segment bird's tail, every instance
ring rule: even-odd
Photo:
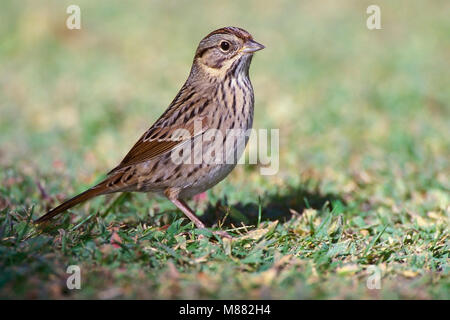
[[[52,209],[44,215],[33,222],[37,223],[41,223],[49,220],[59,214],[73,207],[78,204],[97,196],[108,193],[105,181],[102,182],[95,186],[68,200],[64,202],[58,206]]]

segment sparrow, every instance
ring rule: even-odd
[[[188,78],[166,110],[159,118],[140,138],[117,166],[111,170],[103,181],[52,209],[35,221],[37,223],[45,222],[78,204],[97,196],[119,192],[151,192],[165,196],[191,220],[197,228],[205,229],[205,225],[198,219],[185,200],[209,189],[225,178],[234,169],[248,142],[248,130],[252,128],[254,108],[254,92],[249,76],[249,67],[255,52],[266,47],[255,41],[250,33],[238,27],[224,27],[210,33],[199,42]],[[214,231],[220,236],[229,237],[225,231]]]

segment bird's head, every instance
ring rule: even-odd
[[[197,49],[194,60],[194,64],[207,74],[214,77],[224,77],[230,72],[236,75],[241,72],[248,74],[248,69],[254,52],[265,48],[265,46],[253,40],[251,34],[241,28],[233,27],[226,27],[213,31],[201,40]]]

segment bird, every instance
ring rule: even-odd
[[[98,196],[119,192],[150,192],[165,196],[169,200],[193,222],[196,228],[205,229],[205,225],[188,205],[185,200],[209,189],[225,178],[233,170],[244,150],[249,138],[247,132],[252,128],[254,109],[254,92],[249,76],[249,69],[254,53],[266,47],[255,41],[250,33],[240,27],[224,27],[213,31],[201,40],[196,50],[188,78],[166,110],[147,131],[143,134],[117,166],[107,173],[106,178],[94,186],[57,206],[36,220],[37,224],[45,222],[76,205]],[[218,230],[213,232],[222,237],[231,237],[227,232]]]

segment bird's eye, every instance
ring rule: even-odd
[[[230,43],[226,41],[222,41],[220,44],[220,48],[224,51],[226,52],[227,51],[230,49]]]

